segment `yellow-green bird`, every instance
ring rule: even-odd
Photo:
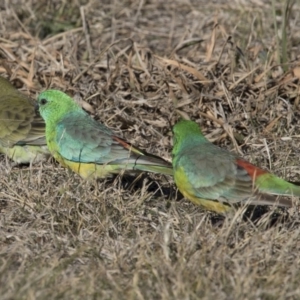
[[[57,90],[48,90],[41,93],[38,97],[38,104],[40,113],[46,124],[46,138],[48,147],[54,158],[64,166],[69,168],[86,179],[97,178],[102,178],[114,173],[118,173],[122,170],[129,171],[145,171],[173,175],[172,164],[159,157],[147,153],[135,147],[124,140],[118,137],[107,127],[91,118],[85,111],[66,94]]]
[[[45,136],[45,124],[42,118],[36,114],[34,104],[26,96],[21,93],[6,79],[0,76],[0,152],[7,155],[10,158],[17,163],[30,163],[45,160],[50,154],[47,148]]]
[[[288,207],[292,206],[292,200],[282,196],[291,196],[300,197],[300,187],[286,181],[262,169],[255,166],[233,153],[222,149],[208,141],[202,133],[200,128],[197,123],[187,120],[181,120],[173,127],[174,139],[174,144],[172,152],[172,161],[174,173],[174,179],[178,188],[185,197],[194,203],[207,209],[220,213],[226,212],[230,209],[232,204],[239,203],[247,203],[255,205],[276,205]]]

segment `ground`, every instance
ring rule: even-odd
[[[39,92],[49,87],[59,89],[74,97],[91,114],[122,137],[149,152],[171,160],[172,138],[171,126],[182,116],[196,121],[211,141],[290,181],[299,181],[300,127],[299,113],[300,43],[300,4],[296,1],[204,1],[200,0],[82,1],[11,0],[0,4],[0,75],[10,79],[19,90],[35,99]],[[192,204],[178,193],[171,177],[142,173],[137,181],[122,174],[105,180],[86,182],[54,161],[31,166],[16,166],[2,156],[0,187],[0,299],[299,299],[300,223],[298,206],[290,210],[261,208],[243,213],[243,208],[226,217],[218,216]]]

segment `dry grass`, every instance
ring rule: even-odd
[[[211,140],[223,147],[237,151],[247,159],[289,180],[299,181],[300,127],[299,114],[300,42],[300,5],[295,1],[284,27],[284,1],[211,1],[128,1],[78,1],[14,0],[0,4],[1,41],[0,46],[0,74],[8,77],[25,93],[34,97],[42,90],[49,87],[61,89],[73,96],[101,121],[131,142],[150,152],[170,160],[171,128],[178,118],[178,113],[197,121]],[[300,261],[299,213],[295,210],[259,210],[259,218],[251,216],[251,210],[243,219],[239,212],[225,219],[200,209],[177,195],[172,179],[147,173],[134,185],[131,178],[117,177],[103,181],[88,183],[53,162],[33,166],[13,167],[4,157],[1,162],[0,197],[0,299],[275,299],[299,299]],[[287,34],[287,43],[282,42],[282,26]],[[283,57],[286,49],[289,61]]]

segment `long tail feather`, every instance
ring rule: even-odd
[[[126,169],[138,170],[141,171],[158,173],[173,176],[173,168],[171,163],[155,155],[150,154],[135,147],[120,138],[113,136],[113,139],[116,141],[126,149],[130,151],[130,155],[128,159],[122,161],[126,161]],[[120,160],[116,162],[120,165]]]
[[[289,208],[293,206],[293,200],[289,197],[274,195],[261,194],[257,194],[254,199],[249,201],[249,204],[254,205],[263,205],[276,206],[287,207]]]

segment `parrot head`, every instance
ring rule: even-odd
[[[198,124],[192,121],[183,119],[174,125],[172,132],[173,131],[174,138],[176,142],[176,143],[180,143],[183,140],[189,137],[196,136],[202,136],[202,132]]]
[[[173,152],[172,150],[173,155],[175,155],[184,147],[191,144],[193,145],[195,142],[199,142],[203,137],[203,136],[202,132],[198,124],[192,121],[183,119],[174,125],[172,130],[173,132]]]
[[[75,110],[81,110],[77,103],[75,103],[71,97],[60,91],[56,90],[46,90],[39,95],[37,101],[38,111],[47,124],[48,121],[55,122],[60,119],[67,114]]]

